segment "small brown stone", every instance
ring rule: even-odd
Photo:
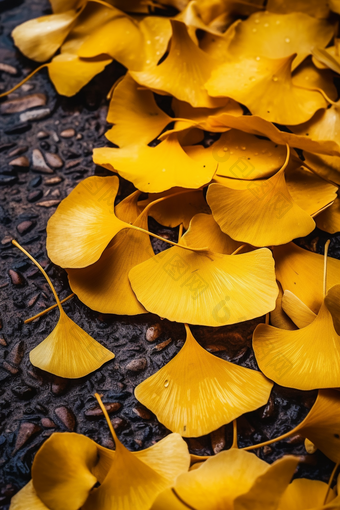
[[[8,272],[9,275],[13,284],[14,285],[20,287],[24,286],[25,284],[25,280],[22,274],[14,270],[10,269]]]
[[[39,294],[35,294],[28,302],[27,306],[30,307],[32,307],[36,302],[39,297]]]
[[[40,150],[36,149],[33,149],[32,154],[32,168],[38,172],[47,174],[51,174],[55,172],[49,167],[47,165]]]
[[[161,324],[157,323],[148,328],[146,332],[146,340],[150,342],[152,342],[156,340],[160,335],[162,332]]]
[[[74,431],[76,424],[76,419],[72,411],[66,407],[62,406],[55,409],[55,413],[57,417],[70,432]]]
[[[74,136],[75,136],[76,133],[74,129],[72,128],[68,128],[70,129],[66,129],[61,132],[60,135],[63,138],[70,138]]]
[[[5,348],[7,345],[7,343],[5,339],[1,337],[0,338],[0,345],[4,346]]]
[[[1,104],[0,109],[1,114],[10,114],[14,113],[23,112],[28,109],[39,106],[44,106],[46,103],[46,96],[43,94],[33,94],[29,95],[10,100],[7,101]]]
[[[82,161],[81,159],[76,159],[78,160],[71,160],[66,163],[65,168],[68,169],[73,168],[79,165]]]
[[[49,133],[48,133],[45,131],[39,131],[37,135],[37,138],[40,139],[44,139],[49,137]]]
[[[11,242],[13,238],[12,236],[6,236],[1,240],[1,244],[3,245],[7,244]]]
[[[54,189],[51,194],[51,196],[55,197],[54,198],[58,197],[59,198],[61,194],[60,195],[60,190],[58,189]]]
[[[30,164],[28,158],[25,156],[21,156],[9,162],[9,164],[10,166],[27,168]]]
[[[212,448],[215,454],[217,454],[224,449],[226,444],[225,433],[225,426],[223,426],[218,429],[214,431],[210,434]]]
[[[30,221],[26,220],[28,221],[24,221],[17,225],[17,230],[20,235],[24,235],[29,232],[35,227],[36,223],[32,221]]]
[[[53,200],[49,200],[37,203],[36,205],[41,207],[48,208],[57,206],[60,202],[60,200],[54,199]]]
[[[41,423],[43,427],[48,428],[55,428],[56,426],[54,422],[53,422],[50,418],[44,417],[41,419]]]
[[[296,434],[287,439],[287,443],[294,445],[304,444],[304,438],[303,436],[299,434]]]
[[[3,363],[3,368],[7,371],[11,373],[12,375],[16,375],[19,371],[19,369],[18,368],[11,365],[5,361]]]
[[[126,424],[125,420],[119,417],[115,417],[111,419],[112,427],[113,425],[114,430],[119,430],[124,428]]]
[[[67,389],[69,384],[69,380],[61,377],[55,376],[51,386],[51,389],[54,395],[61,395],[65,393]]]
[[[4,63],[0,63],[0,71],[2,71],[12,75],[16,75],[18,72],[16,68],[10,65]]]
[[[147,420],[151,419],[152,415],[151,414],[147,409],[141,407],[137,407],[132,409],[135,414],[141,418]]]
[[[162,342],[161,343],[154,346],[153,350],[160,351],[162,350],[169,345],[172,341],[172,340],[170,337],[169,339]]]
[[[51,112],[49,108],[42,108],[38,109],[30,110],[28,111],[20,114],[19,118],[21,123],[42,119],[50,115]]]
[[[147,365],[147,360],[144,358],[139,358],[141,359],[137,359],[133,360],[126,365],[126,369],[133,372],[139,372],[145,369]]]
[[[18,156],[24,153],[28,150],[28,147],[26,146],[20,146],[13,149],[13,150],[8,153],[8,157]]]
[[[272,452],[272,448],[268,445],[267,445],[263,447],[263,453],[266,457],[268,455]]]
[[[206,346],[206,349],[210,352],[219,352],[226,351],[226,346],[224,345],[214,344],[210,344]]]
[[[96,417],[103,416],[103,412],[101,408],[98,406],[85,410],[85,416],[88,417]],[[115,403],[108,403],[104,404],[104,406],[106,410],[109,414],[117,411],[121,408],[121,404],[117,402],[113,402]]]
[[[52,177],[45,180],[44,183],[46,185],[54,185],[58,184],[64,180],[62,178],[58,176],[59,177]]]
[[[46,160],[49,166],[50,166],[57,169],[62,167],[64,163],[63,162],[59,155],[52,153],[46,152],[45,155]]]
[[[16,365],[20,365],[21,362],[23,358],[25,350],[25,346],[23,341],[19,341],[14,345],[9,354],[7,358],[7,361]]]
[[[33,423],[27,422],[21,424],[19,430],[14,449],[12,455],[13,455],[34,435],[41,431],[41,428],[37,425]]]

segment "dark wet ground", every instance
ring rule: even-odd
[[[179,350],[185,339],[184,327],[149,314],[137,317],[117,316],[104,316],[88,309],[76,297],[64,305],[65,310],[75,322],[116,354],[115,359],[93,374],[82,379],[69,381],[55,377],[34,368],[29,361],[29,352],[51,332],[59,317],[55,310],[34,323],[25,325],[22,321],[54,303],[52,294],[43,276],[24,255],[10,244],[14,237],[45,267],[61,299],[70,293],[65,272],[48,261],[45,248],[46,224],[59,202],[85,177],[101,172],[91,161],[92,148],[105,145],[107,102],[105,98],[113,82],[124,70],[119,64],[112,64],[77,96],[70,99],[57,97],[45,71],[41,72],[14,94],[12,98],[35,94],[46,94],[46,106],[38,106],[35,110],[49,109],[40,120],[22,121],[19,113],[0,115],[0,225],[1,273],[0,277],[1,303],[0,336],[0,509],[7,509],[10,499],[30,478],[30,470],[34,456],[41,444],[55,431],[75,431],[86,435],[104,446],[113,447],[107,425],[102,416],[93,416],[91,410],[95,405],[94,391],[103,395],[104,402],[113,404],[111,416],[121,440],[131,450],[146,448],[169,432],[157,422],[155,416],[137,402],[133,394],[136,385],[167,363]],[[264,441],[290,430],[306,416],[316,397],[316,392],[300,392],[275,386],[268,405],[239,419],[239,447]],[[0,91],[8,90],[37,65],[16,52],[10,36],[11,30],[21,22],[50,12],[47,0],[0,1],[1,22],[0,37],[0,63],[13,66],[15,70],[0,71]],[[199,342],[217,356],[251,368],[257,368],[251,348],[252,330],[262,319],[235,326],[215,328],[193,327],[193,332]],[[269,463],[287,453],[303,456],[304,460],[298,469],[298,476],[327,480],[334,464],[319,452],[309,456],[305,451],[301,436],[287,442],[281,442],[259,450],[258,455]],[[228,448],[232,440],[231,424],[208,436],[188,441],[190,452],[197,454],[212,454],[222,447]],[[57,156],[49,156],[61,166],[46,173],[32,167],[32,153],[34,149]],[[307,238],[307,246],[321,252],[328,236],[316,231]],[[152,220],[149,227],[175,240],[178,233],[159,226]],[[340,241],[335,236],[329,253],[340,258]],[[11,166],[10,162],[19,157],[29,158],[29,166]],[[61,137],[65,129],[74,129],[75,133],[69,138]],[[140,360],[134,372],[126,367],[133,360]],[[131,184],[123,183],[123,195],[133,190]],[[159,333],[158,337],[148,341],[154,325]],[[155,248],[162,248],[157,240]]]

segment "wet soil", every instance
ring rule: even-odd
[[[115,353],[116,358],[88,377],[72,381],[55,377],[34,368],[29,362],[29,352],[51,332],[58,320],[58,312],[54,311],[26,326],[22,321],[54,303],[53,296],[44,278],[32,263],[10,243],[14,237],[45,267],[61,299],[70,294],[66,273],[48,260],[45,247],[47,221],[60,201],[84,178],[94,174],[104,175],[105,171],[92,164],[92,148],[108,145],[105,138],[107,105],[106,95],[115,80],[125,72],[121,65],[113,63],[72,99],[58,97],[44,70],[10,96],[10,100],[34,95],[36,101],[44,102],[41,93],[47,97],[45,103],[27,111],[36,113],[27,119],[21,111],[0,115],[0,255],[1,263],[0,286],[1,297],[0,336],[0,509],[7,509],[12,496],[30,480],[30,470],[35,453],[46,439],[55,431],[75,431],[86,435],[106,447],[113,447],[108,428],[102,415],[92,409],[97,406],[93,394],[98,391],[106,404],[112,404],[110,415],[121,441],[133,451],[148,447],[169,433],[149,411],[139,404],[134,395],[135,386],[163,366],[179,351],[185,340],[184,327],[150,314],[135,317],[104,315],[91,311],[75,297],[64,305],[66,313],[86,331]],[[316,397],[316,392],[300,392],[275,386],[268,405],[239,419],[239,447],[267,440],[293,428],[306,416]],[[0,67],[0,92],[10,89],[38,65],[25,58],[14,48],[10,33],[16,25],[26,20],[50,13],[48,0],[0,1],[1,24],[0,35]],[[238,325],[218,328],[194,327],[193,332],[198,341],[215,355],[243,366],[257,369],[251,346],[252,331],[263,318]],[[287,453],[303,456],[296,476],[327,480],[334,464],[319,452],[307,455],[301,436],[289,440],[260,449],[255,453],[270,463]],[[188,440],[190,451],[196,454],[211,454],[231,445],[232,437],[231,424],[207,436]],[[318,231],[299,243],[320,253],[328,236]],[[150,229],[175,240],[178,232],[163,227],[150,220]],[[330,254],[340,259],[340,237],[333,236]],[[119,200],[133,190],[132,184],[123,181]],[[44,169],[36,163],[38,150],[50,164]],[[154,244],[155,251],[166,248],[157,240]]]

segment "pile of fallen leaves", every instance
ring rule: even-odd
[[[132,454],[120,442],[107,418],[117,449],[109,450],[78,434],[54,433],[36,454],[32,470],[32,481],[13,498],[11,509],[90,510],[178,510],[183,509],[289,510],[340,508],[340,489],[331,489],[340,458],[340,314],[340,261],[324,256],[304,250],[291,241],[309,235],[316,226],[331,234],[340,231],[340,106],[336,84],[340,73],[339,0],[268,0],[265,7],[263,0],[172,0],[155,2],[140,0],[51,0],[53,14],[21,24],[12,32],[15,43],[25,56],[42,63],[60,95],[72,96],[115,59],[126,68],[126,74],[111,87],[108,120],[113,126],[106,135],[112,147],[95,149],[93,161],[134,184],[136,191],[115,206],[120,177],[90,177],[81,181],[59,206],[47,226],[47,250],[51,261],[66,269],[72,290],[89,308],[104,313],[134,315],[150,312],[185,325],[187,337],[184,347],[167,365],[136,387],[135,395],[172,433],[150,448]],[[66,315],[50,280],[38,263],[14,241],[39,267],[49,282],[61,314],[55,330],[29,354],[32,365],[63,378],[81,378],[113,359],[114,354],[95,341]],[[317,400],[304,422],[283,436],[242,450],[237,449],[237,418],[266,404],[274,383],[299,390],[319,389]],[[220,326],[238,323],[266,315],[253,334],[253,349],[260,371],[244,368],[208,353],[193,337],[189,325]],[[287,455],[270,466],[248,451],[298,433],[305,437],[307,451],[319,449],[336,463],[330,483],[301,479],[291,480],[300,458]],[[190,456],[183,437],[203,436],[234,421],[233,447],[210,458]],[[155,256],[148,228],[149,216],[165,227],[178,227],[178,244],[162,239],[172,246]],[[160,107],[162,95],[170,98],[166,112]]]

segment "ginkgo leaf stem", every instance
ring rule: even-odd
[[[139,231],[153,237],[165,242],[173,246],[194,252],[208,250],[208,248],[207,247],[201,248],[195,248],[184,245],[179,244],[171,241],[155,234],[140,227],[138,227],[134,225],[131,225],[128,227]]]
[[[327,500],[331,489],[331,485],[334,478],[337,470],[339,466],[339,463],[336,463],[329,479],[326,493],[323,504],[324,506],[327,502]]]
[[[178,238],[178,242],[179,242],[183,234],[183,224],[182,222],[179,226]]]
[[[61,314],[63,311],[63,307],[62,309],[61,303],[53,285],[49,277],[45,271],[39,263],[23,248],[14,240],[12,240],[12,244],[18,248],[20,250],[37,266],[44,276],[48,283],[52,291],[56,301],[56,302]]]
[[[231,447],[231,448],[235,448],[238,449],[238,432],[237,423],[237,419],[234,419],[233,422],[233,441]]]
[[[235,251],[231,253],[231,255],[235,255],[241,251],[245,246],[246,248],[246,244],[244,244],[242,245],[235,250]]]
[[[97,393],[93,394],[97,400],[100,407],[104,415],[109,428],[115,444],[115,447],[116,451],[123,447],[118,438],[110,420],[108,413],[101,399],[101,396]]]
[[[0,98],[3,97],[4,97],[10,94],[19,88],[25,83],[38,72],[42,69],[49,66],[47,65],[49,64],[43,64],[36,69],[26,77],[18,84],[11,89],[1,94],[0,93]]]
[[[49,307],[32,317],[29,317],[31,318],[25,320],[24,323],[27,324],[40,317],[44,315],[50,311],[54,309],[59,305],[57,304],[55,304]],[[73,293],[71,294],[59,302],[62,304],[66,302],[70,299],[76,295]]]
[[[269,440],[262,443],[256,445],[252,445],[247,447],[242,448],[243,450],[248,451],[256,449],[264,446],[269,445],[276,442],[287,438],[297,431],[297,427],[295,427],[295,428],[288,432],[280,436]]]
[[[323,297],[325,298],[327,291],[327,261],[328,251],[330,243],[330,239],[325,243],[324,254],[324,264],[323,283]]]
[[[196,510],[196,509],[184,501],[179,495],[175,489],[176,488],[173,488],[171,489],[176,498],[187,508],[190,510]]]

